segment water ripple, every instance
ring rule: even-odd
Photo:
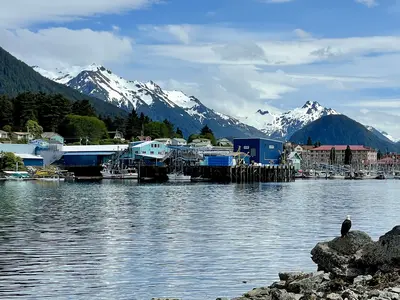
[[[154,297],[179,297],[190,300],[213,299],[219,296],[234,297],[254,287],[268,284],[277,279],[277,271],[294,270],[314,271],[315,267],[310,258],[310,251],[316,242],[337,236],[344,216],[348,214],[352,215],[354,229],[367,231],[375,239],[398,223],[400,181],[300,181],[286,184],[224,185],[197,184],[193,185],[142,185],[121,182],[44,185],[34,182],[0,182],[0,299],[7,299],[150,299]]]

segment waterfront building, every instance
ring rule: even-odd
[[[129,148],[129,158],[135,160],[143,158],[158,159],[162,159],[169,151],[169,149],[167,145],[161,142],[157,141],[148,141],[144,142],[134,142],[130,143]]]
[[[0,144],[0,153],[3,152],[8,152],[13,153],[17,156],[21,158],[23,161],[25,166],[43,166],[43,157],[39,155],[38,154],[38,149],[37,145],[33,144]]]
[[[233,140],[234,146],[234,152],[242,151],[250,156],[250,162],[259,163],[265,165],[276,165],[280,163],[281,154],[283,153],[283,142],[270,139],[258,138],[239,138]]]
[[[347,145],[325,145],[311,149],[307,152],[302,152],[303,160],[307,160],[313,164],[331,164],[330,157],[331,149],[334,148],[335,150],[335,160],[332,164],[344,164],[345,152]],[[362,145],[349,145],[352,153],[352,165],[368,165],[377,163],[377,151],[369,147],[366,147]]]
[[[287,159],[287,162],[292,165],[294,166],[295,171],[297,171],[301,169],[301,163],[302,159],[299,153],[292,151],[289,155]]]

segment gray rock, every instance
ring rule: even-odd
[[[276,300],[299,300],[301,297],[302,296],[294,294],[295,293],[288,292],[285,290],[280,290],[276,289],[271,291],[271,299]]]
[[[361,283],[365,283],[371,281],[373,277],[370,275],[361,275],[354,278],[353,283],[356,284]]]
[[[400,287],[394,287],[389,289],[391,290],[389,291],[400,294]]]
[[[286,287],[286,281],[282,281],[282,280],[278,282],[274,282],[271,286],[271,288],[273,288],[282,289]]]
[[[362,255],[358,261],[361,265],[372,267],[376,267],[386,272],[389,272],[396,269],[400,268],[400,226],[395,226],[392,230],[388,232],[384,235],[379,238],[378,242],[372,244],[365,248]]]
[[[331,293],[327,295],[326,298],[326,299],[333,300],[341,300],[343,299],[339,294],[333,293]]]
[[[343,299],[354,300],[358,299],[358,294],[353,291],[349,289],[345,290],[341,295],[341,296]]]
[[[323,281],[323,277],[324,275],[325,274],[321,273],[317,275],[316,276],[299,279],[293,281],[288,284],[287,289],[289,292],[298,293],[303,293],[318,289],[319,284]]]
[[[311,274],[302,272],[286,272],[282,273],[279,273],[279,279],[282,281],[291,281],[293,280],[305,278],[311,276]]]
[[[260,287],[262,288],[255,288],[252,290],[244,294],[244,296],[249,298],[252,297],[269,295],[270,293],[270,289],[265,287]]]
[[[359,252],[364,247],[373,244],[372,240],[366,233],[359,231],[350,231],[346,237],[339,237],[327,242],[318,243],[311,251],[312,259],[318,266],[319,269],[328,272],[330,272],[337,276],[355,277],[364,273],[363,269],[359,269],[358,266],[353,263],[356,259],[361,256]]]

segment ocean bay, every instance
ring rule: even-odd
[[[367,232],[375,239],[398,223],[400,181],[382,180],[349,181],[299,180],[293,183],[277,183],[246,185],[187,184],[139,185],[133,182],[77,183],[0,182],[0,297],[11,298],[23,295],[27,298],[50,298],[97,299],[149,299],[153,297],[179,297],[183,299],[214,299],[220,296],[235,297],[254,287],[266,285],[277,279],[277,272],[299,270],[312,271],[317,268],[310,259],[310,251],[316,243],[339,235],[341,222],[348,213],[352,216],[353,228]]]

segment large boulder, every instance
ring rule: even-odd
[[[372,270],[380,270],[386,272],[391,272],[396,271],[400,269],[400,226],[395,226],[392,230],[388,232],[384,235],[380,237],[378,241],[364,248],[361,257],[356,261],[361,265]]]
[[[331,241],[318,243],[311,251],[312,259],[318,266],[318,270],[322,270],[326,272],[330,272],[333,274],[338,276],[353,277],[363,274],[364,271],[357,266],[354,262],[361,256],[362,250],[365,247],[373,244],[373,242],[369,235],[361,231],[351,231],[344,237],[337,237]]]

